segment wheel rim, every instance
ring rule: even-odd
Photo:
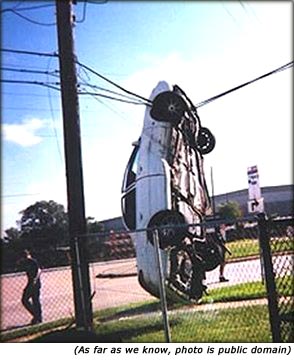
[[[154,99],[152,108],[150,113],[153,118],[159,121],[167,121],[171,122],[175,124],[179,123],[187,109],[186,103],[184,101],[181,97],[173,92],[162,92]]]
[[[215,139],[209,129],[202,127],[199,131],[199,133],[197,137],[197,148],[202,154],[206,154],[211,152],[214,149],[215,145]]]

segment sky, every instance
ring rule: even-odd
[[[209,98],[273,70],[293,60],[292,51],[292,1],[286,1],[99,1],[79,1],[72,7],[77,20],[74,29],[76,57],[78,61],[123,87],[148,99],[152,90],[161,79],[179,85],[196,104]],[[21,210],[41,200],[53,200],[67,207],[65,166],[60,91],[43,86],[2,81],[36,81],[51,85],[59,81],[57,58],[2,51],[1,58],[1,142],[2,146],[1,207],[1,231],[17,226]],[[211,194],[211,169],[213,172],[215,195],[248,188],[247,167],[257,165],[261,187],[293,184],[292,159],[292,68],[275,74],[216,100],[198,109],[202,125],[209,128],[216,138],[216,148],[204,160],[208,188]],[[144,106],[121,102],[90,95],[79,95],[79,102],[86,216],[100,221],[121,215],[120,203],[122,179],[132,148],[132,143],[139,138],[143,124]],[[2,1],[1,17],[2,27],[2,49],[27,51],[53,54],[58,51],[54,1]],[[89,84],[121,93],[121,91],[78,65],[77,72],[81,90],[93,91]]]

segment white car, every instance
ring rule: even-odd
[[[137,265],[139,282],[143,288],[155,296],[159,297],[159,285],[158,268],[156,262],[156,252],[153,240],[152,229],[159,227],[159,234],[160,252],[166,284],[167,298],[171,300],[176,300],[180,298],[198,300],[202,295],[206,288],[203,282],[205,271],[215,268],[220,263],[219,249],[213,245],[208,245],[205,238],[205,229],[201,224],[204,220],[205,215],[210,212],[210,201],[207,189],[203,167],[203,155],[211,151],[215,145],[215,139],[209,130],[201,125],[199,116],[195,107],[182,90],[177,86],[172,86],[161,80],[152,92],[150,98],[150,106],[146,106],[143,129],[139,140],[133,144],[134,148],[125,171],[122,189],[122,212],[125,225],[128,230],[133,231],[132,236],[136,251]]]

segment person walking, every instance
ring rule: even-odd
[[[38,261],[34,258],[32,256],[29,250],[24,250],[21,258],[20,262],[22,269],[26,272],[27,278],[27,283],[23,291],[21,300],[23,305],[28,311],[32,316],[31,324],[37,324],[42,322],[42,311],[40,299],[41,279],[40,281],[41,270]]]
[[[225,282],[229,281],[224,275],[224,271],[226,263],[225,256],[225,251],[226,249],[224,245],[225,245],[226,239],[226,226],[225,224],[221,224],[218,229],[217,231],[217,235],[218,239],[224,247],[224,250],[222,254],[222,258],[219,269],[219,281],[221,282]]]

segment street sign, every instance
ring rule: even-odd
[[[261,195],[261,191],[259,183],[259,178],[257,166],[251,166],[253,167],[248,167],[247,171],[248,181],[248,194],[249,198],[248,205],[248,212],[251,213],[259,213],[264,212],[264,200]]]
[[[261,198],[257,200],[249,200],[248,203],[248,212],[251,213],[260,213],[264,212],[264,200],[265,199]]]

